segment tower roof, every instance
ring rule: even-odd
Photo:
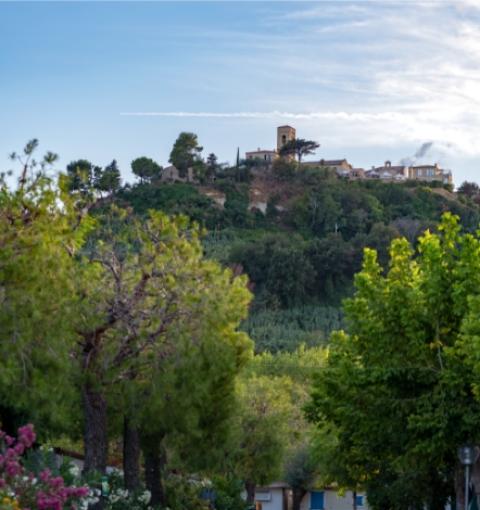
[[[276,129],[285,128],[296,129],[289,125],[281,125],[283,126],[277,126],[279,127]]]

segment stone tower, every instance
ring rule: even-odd
[[[296,129],[290,126],[286,125],[285,126],[281,126],[277,128],[277,151],[279,151],[287,142],[296,138]]]

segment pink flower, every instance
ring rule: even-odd
[[[46,469],[42,471],[39,476],[42,481],[46,483],[49,481],[51,475],[51,471],[48,469]]]
[[[34,443],[36,439],[36,435],[32,424],[28,424],[18,429],[18,439],[26,448],[30,448]]]
[[[20,456],[24,453],[25,449],[25,447],[23,443],[17,443],[14,448],[13,448],[16,454]]]

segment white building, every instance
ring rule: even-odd
[[[313,490],[308,492],[303,499],[301,505],[301,510],[352,510],[354,507],[354,495],[350,490],[341,495],[335,490],[330,488],[322,490]],[[367,510],[368,508],[365,495],[362,493],[356,493],[355,498],[356,508],[359,510]]]
[[[326,489],[310,490],[304,497],[301,503],[301,510],[353,510],[354,506],[354,495],[350,490],[341,495],[333,488],[324,488]],[[258,487],[255,492],[255,510],[290,510],[292,507],[292,491],[286,483],[282,482],[276,482],[264,487]],[[355,495],[356,506],[357,510],[368,510],[366,496],[360,492]]]

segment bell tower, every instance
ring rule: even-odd
[[[277,128],[277,152],[288,142],[296,138],[296,129],[290,126],[286,125],[285,126],[281,126]]]

